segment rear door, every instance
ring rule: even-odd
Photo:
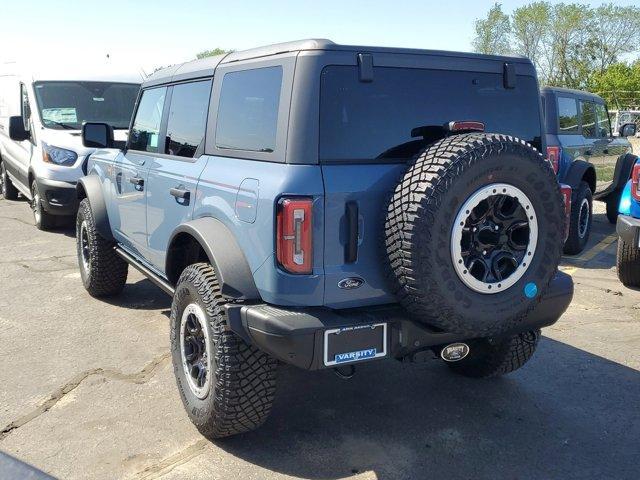
[[[435,139],[444,135],[443,125],[454,120],[475,120],[484,122],[488,131],[515,135],[533,144],[537,149],[542,149],[540,106],[537,83],[534,76],[518,74],[515,88],[504,88],[503,63],[487,65],[487,71],[453,71],[443,65],[439,69],[375,66],[371,78],[363,78],[357,66],[335,65],[326,66],[322,72],[320,95],[319,155],[325,187],[325,234],[324,239],[325,305],[338,308],[358,305],[387,303],[395,300],[388,290],[385,274],[386,259],[383,245],[386,202],[403,173],[409,160]],[[374,57],[374,65],[383,65]],[[458,68],[464,62],[457,61]]]
[[[178,225],[190,219],[193,211],[197,182],[207,162],[207,157],[203,155],[205,130],[212,83],[211,79],[178,84],[170,87],[166,134],[162,143],[163,151],[149,159],[149,169],[147,177],[147,201],[146,220],[148,236],[149,262],[159,271],[164,272],[166,255],[170,235]]]
[[[167,86],[145,89],[141,95],[130,134],[127,148],[118,158],[115,164],[115,200],[119,222],[114,227],[114,235],[118,241],[140,256],[146,257],[148,252],[147,243],[146,204],[146,185],[149,166],[160,150],[160,135],[167,96]]]
[[[23,141],[14,141],[8,138],[8,120],[7,123],[7,141],[5,145],[7,160],[6,164],[7,170],[12,177],[18,181],[23,190],[30,192],[30,185],[28,185],[28,172],[31,160],[36,150],[35,145],[36,145],[35,132],[33,131],[31,117],[31,104],[27,85],[23,83],[19,83],[19,90],[14,93],[20,98],[20,113],[26,126],[29,127],[31,138]]]

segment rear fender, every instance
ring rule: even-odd
[[[571,165],[563,182],[571,186],[575,195],[580,185],[581,181],[586,181],[589,185],[592,191],[595,192],[596,186],[596,173],[593,165],[583,160],[575,160]]]
[[[630,153],[623,154],[617,160],[612,183],[607,189],[595,196],[596,199],[605,201],[610,197],[619,194],[624,188],[627,182],[631,177],[633,167],[638,159],[638,157]]]
[[[170,238],[165,267],[165,271],[170,282],[175,285],[180,274],[174,267],[175,257],[173,246],[179,235],[187,234],[198,242],[206,254],[216,272],[221,289],[221,293],[228,298],[247,300],[255,300],[260,298],[251,270],[244,254],[231,231],[220,221],[212,217],[203,217],[183,223],[176,228]]]

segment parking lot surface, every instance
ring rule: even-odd
[[[333,479],[504,478],[539,479],[601,478],[638,479],[640,427],[640,293],[621,286],[615,274],[615,228],[606,221],[603,204],[594,203],[597,213],[589,246],[579,257],[566,258],[561,268],[574,277],[576,291],[573,305],[557,324],[543,331],[544,337],[533,360],[523,369],[501,379],[483,381],[454,376],[440,360],[411,365],[389,360],[361,366],[352,380],[344,381],[330,371],[307,373],[286,366],[280,370],[277,398],[272,415],[264,427],[253,433],[215,442],[203,439],[188,420],[176,390],[169,353],[168,318],[171,299],[132,269],[124,294],[108,301],[92,299],[83,289],[76,263],[74,230],[70,228],[47,233],[36,230],[26,201],[0,201],[0,450],[60,478],[267,479],[294,478]]]

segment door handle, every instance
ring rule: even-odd
[[[188,202],[190,198],[190,191],[179,186],[180,187],[174,187],[169,190],[170,194],[171,195],[175,197],[177,199],[182,199],[186,201],[184,202]]]
[[[129,180],[130,183],[136,186],[143,186],[144,184],[144,179],[141,178],[136,176],[137,177],[130,177]]]

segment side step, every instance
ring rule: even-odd
[[[173,297],[175,290],[173,286],[163,278],[143,264],[130,254],[120,247],[116,245],[115,252],[130,265],[139,271],[153,283],[169,295]]]

